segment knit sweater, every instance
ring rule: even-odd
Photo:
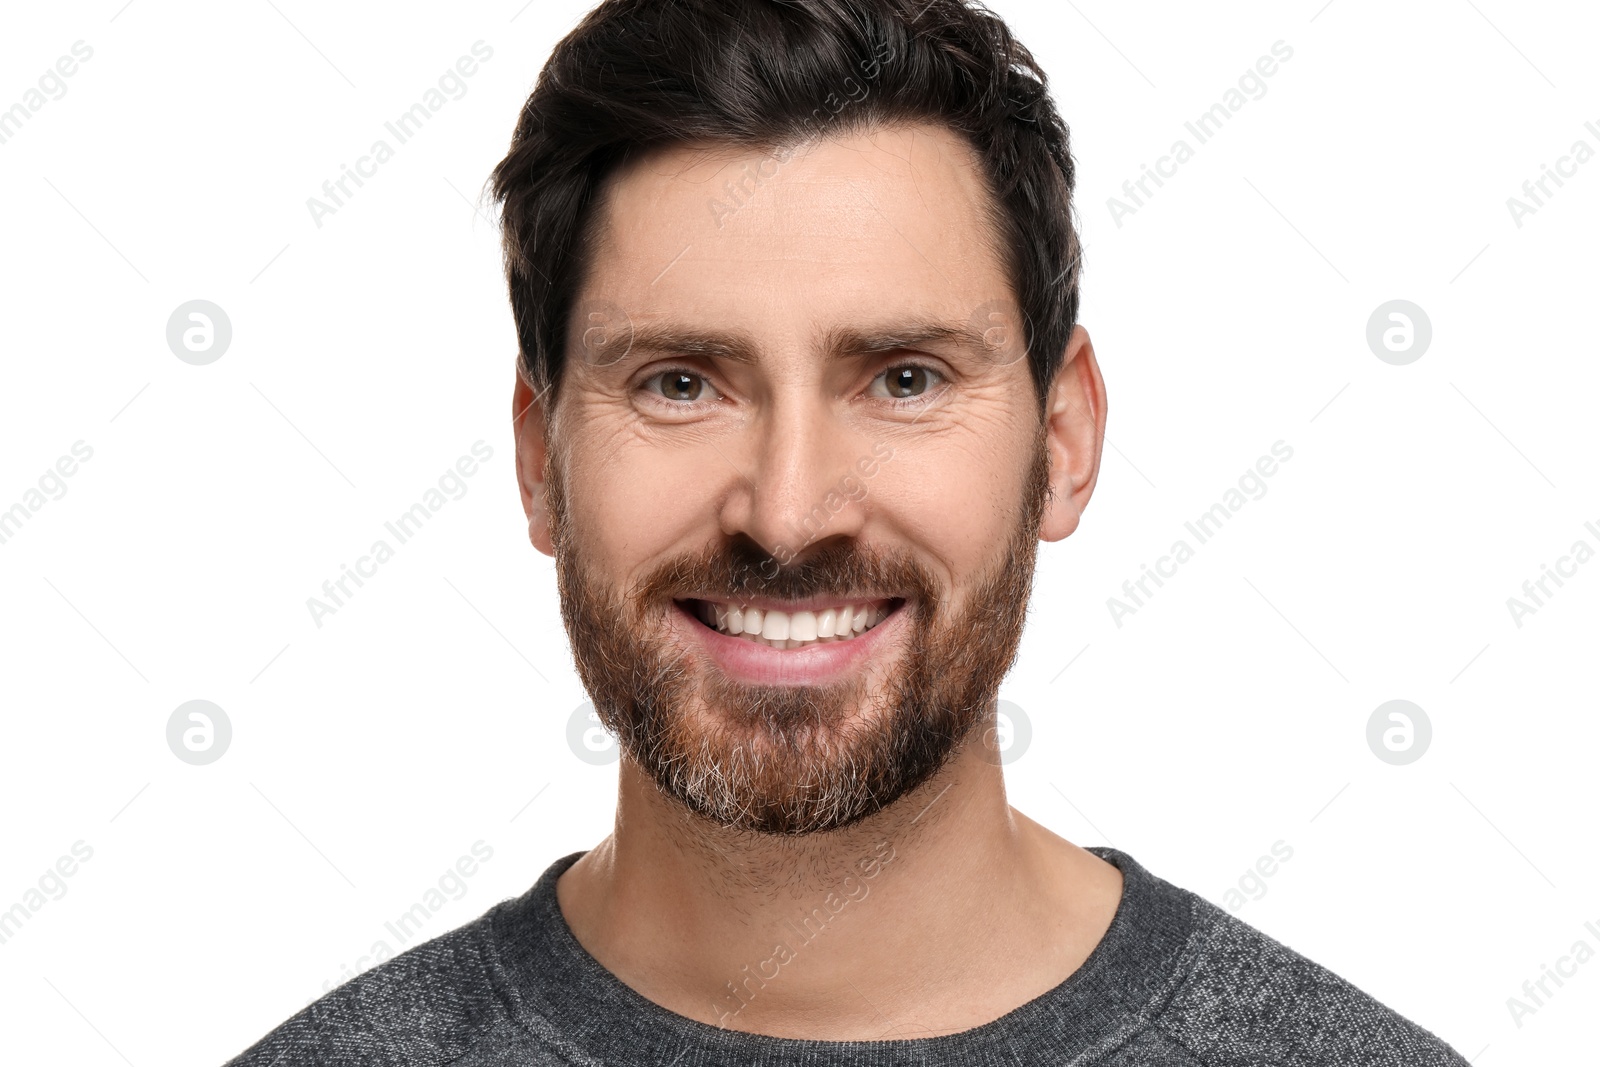
[[[558,908],[555,882],[583,853],[560,858],[522,896],[502,901],[466,925],[410,949],[333,990],[261,1038],[225,1067],[499,1067],[626,1065],[661,1067],[1026,1067],[1073,1064],[1077,1067],[1399,1067],[1466,1066],[1467,1061],[1442,1040],[1382,1005],[1346,981],[1187,890],[1163,881],[1120,850],[1097,846],[1089,850],[1122,870],[1123,894],[1110,927],[1083,965],[1057,987],[984,1025],[945,1036],[877,1041],[814,1041],[753,1035],[688,1019],[650,1002],[607,971],[579,945]]]

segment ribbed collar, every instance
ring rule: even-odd
[[[818,1041],[767,1037],[723,1029],[672,1013],[629,988],[597,962],[574,937],[557,903],[556,881],[584,852],[557,859],[526,894],[499,904],[489,913],[491,936],[523,1025],[535,1034],[554,1032],[601,1063],[709,1067],[726,1064],[742,1067],[813,1067],[836,1064],[888,1067],[955,1064],[970,1067],[1060,1062],[1122,1044],[1171,997],[1177,979],[1188,965],[1186,948],[1195,925],[1195,896],[1151,874],[1125,852],[1099,846],[1088,849],[1123,871],[1123,893],[1109,929],[1083,965],[1058,986],[985,1025],[946,1036],[866,1042]]]

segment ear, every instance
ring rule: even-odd
[[[516,470],[522,502],[529,524],[529,538],[534,547],[547,555],[554,555],[545,482],[547,454],[545,431],[547,414],[546,407],[547,390],[536,393],[519,371],[513,397],[513,420],[516,448]]]
[[[1047,395],[1045,411],[1045,436],[1049,459],[1050,496],[1039,534],[1043,541],[1059,541],[1074,532],[1096,484],[1102,458],[1107,412],[1106,391],[1090,337],[1082,326],[1077,326],[1071,334],[1064,358]]]

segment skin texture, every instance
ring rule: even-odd
[[[981,579],[1000,570],[1026,509],[1027,473],[1043,447],[1049,484],[1037,536],[1053,542],[1073,533],[1097,481],[1106,417],[1105,387],[1086,331],[1076,329],[1040,416],[1011,291],[983,211],[989,199],[975,156],[959,136],[935,126],[897,126],[799,147],[780,166],[746,149],[674,147],[638,160],[609,183],[595,259],[577,298],[567,365],[554,406],[519,380],[514,401],[521,491],[535,548],[580,545],[585,569],[620,598],[671,562],[744,538],[788,567],[839,544],[914,561],[953,618],[974,607]],[[1057,985],[1079,967],[1109,926],[1122,890],[1118,870],[1009,808],[993,739],[992,708],[931,777],[884,808],[831,831],[776,837],[706,820],[668,796],[634,759],[621,761],[615,832],[561,877],[557,898],[578,941],[618,979],[667,1009],[716,1026],[783,1037],[866,1041],[953,1033],[990,1021]],[[844,709],[845,728],[882,714],[877,695],[912,667],[911,626],[886,632],[845,679],[870,698]],[[863,354],[832,343],[845,333],[902,335],[925,321],[972,331],[978,344],[939,338]],[[734,351],[675,343],[665,352],[639,342],[666,328],[740,340]],[[766,178],[732,214],[711,204],[748,163]],[[685,670],[702,679],[720,671],[690,629],[675,631]],[[908,364],[935,371],[915,398],[896,400],[886,386]],[[711,731],[733,721],[717,701],[700,701],[689,721]],[[686,406],[661,375],[697,374],[699,397]],[[827,919],[823,936],[801,942],[793,925],[809,914]],[[559,480],[565,533],[554,530],[549,475]],[[864,479],[860,459],[893,452]]]

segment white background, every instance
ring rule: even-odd
[[[515,345],[492,222],[473,208],[547,52],[588,7],[586,0],[393,5],[111,0],[13,7],[0,40],[0,109],[14,104],[79,39],[94,55],[1,147],[0,510],[15,504],[80,439],[94,454],[0,549],[4,729],[0,909],[16,904],[78,840],[94,853],[0,950],[5,1060],[93,1065],[219,1064],[333,984],[480,838],[494,855],[430,921],[429,938],[524,890],[551,861],[607,833],[616,768],[581,762],[566,744],[568,716],[583,701],[559,622],[551,562],[530,549],[514,486],[508,421]],[[1082,318],[1094,336],[1112,398],[1105,471],[1080,533],[1044,551],[1022,658],[1001,695],[1025,709],[1033,740],[1007,771],[1015,805],[1077,843],[1123,847],[1156,873],[1217,902],[1280,839],[1294,852],[1238,915],[1359,985],[1486,1066],[1592,1058],[1600,960],[1585,965],[1518,1027],[1505,1002],[1600,924],[1593,775],[1600,744],[1593,671],[1600,562],[1590,562],[1517,627],[1505,602],[1600,522],[1593,311],[1600,160],[1588,163],[1518,228],[1505,202],[1600,121],[1592,7],[1474,0],[1189,4],[999,0],[993,5],[1042,59],[1073,133],[1087,262]],[[481,439],[495,451],[467,488],[319,629],[305,605]],[[320,229],[305,205],[481,38],[494,57]],[[1294,458],[1140,610],[1116,626],[1106,604],[1281,439]],[[1106,201],[1158,157],[1280,39],[1294,55],[1157,194],[1117,226]],[[179,362],[165,343],[167,317],[192,298],[217,302],[233,323],[231,348],[208,367]],[[167,718],[192,698],[225,708],[234,738],[218,763],[191,767],[167,748]],[[1424,707],[1434,735],[1423,759],[1392,767],[1367,748],[1368,716],[1396,697]],[[1393,367],[1367,348],[1367,317],[1391,298],[1425,308],[1434,338],[1420,361]]]

